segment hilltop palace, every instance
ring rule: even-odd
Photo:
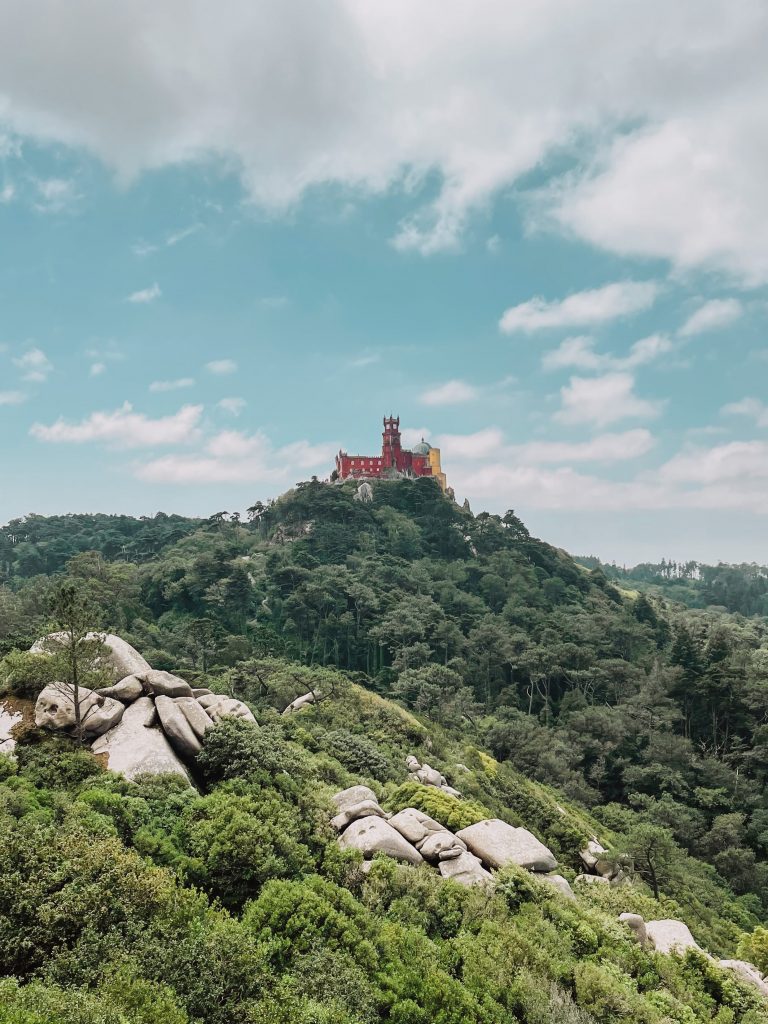
[[[388,478],[401,476],[408,477],[434,477],[438,482],[442,490],[446,492],[446,477],[441,468],[440,450],[431,446],[423,439],[410,450],[403,448],[401,444],[400,419],[391,416],[383,418],[382,450],[381,455],[372,456],[360,455],[351,455],[341,450],[336,457],[336,468],[334,479]]]

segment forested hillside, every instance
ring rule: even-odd
[[[579,557],[576,561],[590,568],[601,568],[610,579],[630,587],[635,586],[658,593],[693,608],[716,606],[748,616],[768,616],[768,567],[754,563],[737,565],[721,564],[714,566],[694,561],[680,562],[663,559],[658,563],[641,563],[629,569],[605,563],[594,557]]]
[[[301,484],[273,503],[251,507],[247,523],[224,512],[205,522],[161,515],[145,520],[106,516],[28,517],[0,530],[0,687],[19,698],[34,698],[42,683],[23,651],[51,626],[51,595],[63,577],[75,583],[94,608],[94,625],[126,638],[153,664],[248,702],[262,729],[217,725],[200,754],[199,793],[149,780],[131,784],[104,772],[93,756],[30,729],[18,743],[16,767],[0,758],[4,872],[0,869],[0,969],[19,980],[0,983],[10,1008],[0,1021],[158,1021],[446,1024],[525,1021],[766,1022],[765,1004],[693,953],[680,960],[643,952],[615,920],[621,911],[684,919],[712,955],[745,958],[768,970],[768,795],[768,621],[758,613],[687,607],[663,587],[645,587],[606,567],[587,568],[529,534],[515,514],[475,516],[452,503],[428,480],[377,482],[371,503],[357,500],[354,485]],[[455,827],[493,815],[545,835],[569,878],[578,869],[578,849],[594,833],[622,859],[633,886],[585,892],[574,905],[561,903],[512,871],[490,897],[381,860],[365,877],[328,831],[330,792],[363,781],[374,787],[391,811],[413,803]],[[445,806],[405,781],[404,757],[414,751],[428,758],[462,789],[463,799]],[[310,687],[326,699],[287,719],[276,713]]]

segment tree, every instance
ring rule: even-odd
[[[98,667],[98,659],[103,650],[103,639],[90,630],[94,623],[95,611],[82,589],[74,581],[65,581],[57,587],[51,598],[51,618],[62,640],[57,646],[60,660],[67,677],[63,685],[63,694],[73,702],[75,721],[75,738],[79,744],[84,740],[88,718],[96,712],[100,704],[94,701],[90,687],[84,686],[86,682],[104,682]]]
[[[656,899],[660,897],[661,886],[668,880],[671,867],[679,850],[670,831],[666,828],[646,821],[641,821],[625,835],[624,849],[627,855],[631,859],[634,871],[649,884]]]

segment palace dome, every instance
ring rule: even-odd
[[[431,449],[431,446],[423,439],[413,447],[412,452],[419,455],[427,455]]]

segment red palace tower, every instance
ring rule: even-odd
[[[444,491],[446,487],[446,479],[440,465],[440,450],[429,445],[424,439],[411,450],[402,448],[400,429],[400,418],[391,416],[383,418],[382,450],[379,456],[351,455],[341,450],[336,457],[336,476],[341,479],[354,478],[377,478],[391,476],[434,477]]]

